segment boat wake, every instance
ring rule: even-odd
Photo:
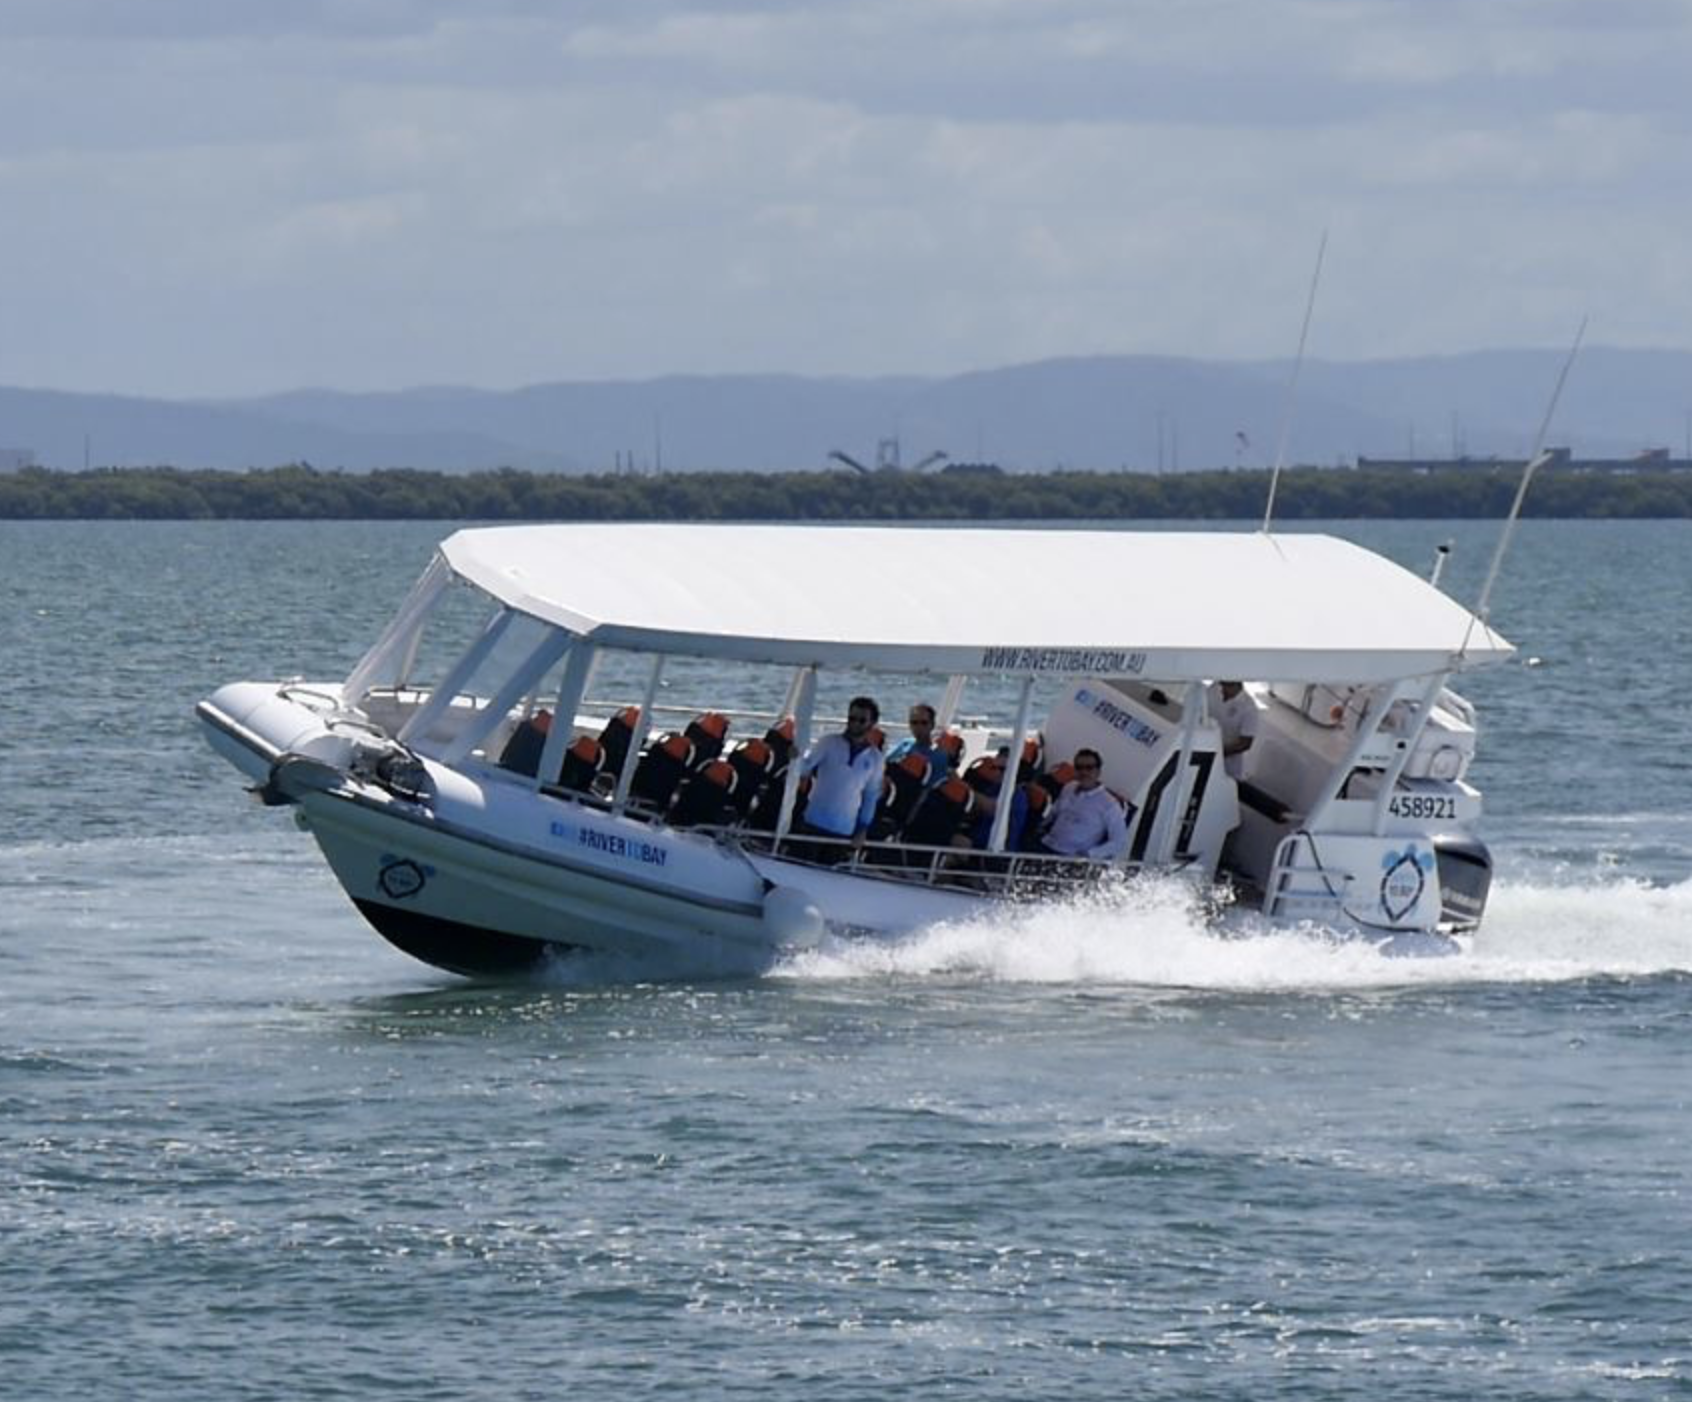
[[[1369,944],[1319,928],[1279,929],[1246,912],[1230,911],[1217,920],[1179,880],[1139,884],[1071,907],[1044,908],[930,929],[894,944],[837,941],[784,959],[773,974],[799,980],[966,978],[1000,982],[1127,985],[1248,991],[1370,988],[1571,981],[1595,977],[1633,977],[1692,971],[1692,881],[1666,887],[1623,881],[1568,884],[1521,882],[1495,886],[1483,929],[1451,957],[1389,959]]]
[[[1280,930],[1245,911],[1214,912],[1178,879],[1140,882],[1066,907],[1044,906],[927,930],[895,943],[835,940],[760,968],[733,967],[702,958],[661,961],[574,955],[553,959],[537,978],[549,984],[575,986],[766,977],[800,982],[941,981],[1277,991],[1569,981],[1692,973],[1692,881],[1653,885],[1585,864],[1546,865],[1496,882],[1481,931],[1459,954],[1439,959],[1385,958],[1368,944],[1345,941],[1322,929]],[[359,948],[385,966],[387,949],[348,906],[304,839],[281,846],[243,835],[232,840],[191,836],[0,844],[0,929],[17,932],[12,950],[31,948],[30,939],[124,936],[120,947],[145,960],[190,934],[213,938],[222,959],[281,945],[356,980]],[[239,872],[239,914],[231,915],[232,872]]]

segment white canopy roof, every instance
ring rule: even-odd
[[[1507,656],[1511,646],[1418,576],[1356,545],[1323,534],[634,524],[524,526],[460,530],[441,549],[453,571],[510,606],[606,646],[748,661],[941,673],[1138,676],[1161,681],[1216,679],[1364,682],[1423,675]]]

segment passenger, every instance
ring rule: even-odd
[[[970,765],[963,777],[987,802],[990,807],[997,803],[1010,753],[1009,745],[1000,745],[993,755],[980,758]],[[1039,764],[1042,748],[1040,740],[1036,735],[1025,739],[1015,783],[1019,786],[1037,779],[1040,774]]]
[[[1041,736],[1025,737],[1007,825],[1005,846],[1007,850],[1021,850],[1026,844],[1029,816],[1045,811],[1048,794],[1041,787],[1040,762],[1043,750]],[[1009,745],[1001,745],[994,756],[981,759],[971,766],[966,778],[980,794],[982,813],[971,829],[971,845],[984,850],[989,846],[1001,787],[1010,752]],[[1037,791],[1039,795],[1037,806],[1034,795]]]
[[[1044,748],[1043,736],[1038,732],[1024,739],[1021,762],[1019,766],[1018,777],[1018,784],[1030,782],[1038,777],[1042,768]]]
[[[1253,744],[1258,728],[1259,719],[1257,707],[1240,682],[1233,680],[1219,681],[1211,703],[1217,715],[1222,734],[1225,770],[1237,783],[1244,783],[1249,777],[1250,764],[1247,755]]]
[[[1120,856],[1127,846],[1128,833],[1122,804],[1102,784],[1102,760],[1095,750],[1084,748],[1076,752],[1073,762],[1075,776],[1054,802],[1039,844],[1044,852],[1052,855],[1110,860]]]
[[[909,737],[895,745],[887,757],[889,767],[896,765],[908,755],[917,754],[928,762],[927,787],[936,787],[953,773],[956,762],[955,756],[939,745],[934,734],[936,715],[934,706],[920,702],[912,705],[908,717]]]
[[[1001,787],[1009,753],[1008,746],[1000,746],[994,755],[985,755],[971,763],[963,775],[964,781],[978,794],[990,804],[995,802]]]
[[[1054,799],[1053,791],[1046,782],[1048,775],[1022,785],[1018,791],[1025,809],[1019,839],[1013,843],[1007,841],[1007,847],[1026,852],[1038,851],[1040,833],[1048,810]],[[1013,810],[1013,825],[1017,816]],[[1059,768],[1069,769],[1068,765]]]
[[[884,757],[868,737],[879,718],[879,707],[871,697],[858,696],[849,703],[845,728],[818,741],[800,761],[800,775],[814,775],[804,819],[794,824],[795,834],[849,840],[854,848],[862,847],[873,821],[883,785]],[[807,858],[832,864],[847,856],[844,849],[831,843],[809,844]]]

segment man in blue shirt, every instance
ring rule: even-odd
[[[896,745],[888,755],[886,762],[890,767],[909,754],[917,754],[928,760],[929,770],[926,787],[935,788],[951,775],[951,757],[935,743],[934,730],[937,715],[933,706],[919,701],[911,706],[908,718],[910,737]]]
[[[870,732],[879,719],[879,706],[872,698],[860,696],[849,702],[845,730],[819,739],[799,763],[799,776],[814,776],[803,820],[794,824],[795,833],[850,840],[854,848],[863,846],[880,797],[885,759],[870,739]],[[805,855],[815,861],[837,862],[847,854],[845,848],[832,844],[813,844]]]

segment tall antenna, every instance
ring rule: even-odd
[[[1328,232],[1324,229],[1320,240],[1298,344],[1297,352],[1287,392],[1262,528],[1266,534],[1270,531],[1275,499],[1289,438],[1298,383],[1321,272]]]
[[[1544,447],[1553,414],[1582,341],[1587,324],[1587,317],[1583,316],[1568,354],[1561,367],[1534,442],[1534,450],[1526,465],[1468,627],[1461,651],[1465,651],[1476,621],[1485,624],[1489,616],[1490,596],[1510,544],[1528,488],[1535,473],[1553,455]]]

